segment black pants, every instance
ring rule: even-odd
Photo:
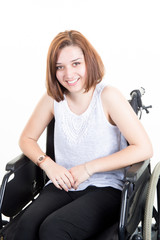
[[[24,213],[21,218],[15,237],[15,240],[55,240],[72,240],[70,239],[79,240],[83,240],[95,235],[99,231],[109,226],[118,220],[119,216],[121,195],[121,191],[110,187],[100,188],[94,187],[92,186],[82,191],[71,192],[66,192],[62,190],[57,189],[53,184],[50,184],[44,188],[39,196],[33,203]]]

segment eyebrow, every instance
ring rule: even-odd
[[[83,58],[78,58],[71,61],[72,62],[76,61]]]
[[[70,62],[74,62],[83,58],[78,58],[73,60]],[[63,63],[58,63],[57,61],[56,65],[61,65]]]

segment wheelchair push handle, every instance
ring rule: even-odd
[[[140,111],[140,115],[139,117],[141,120],[142,112],[144,109],[148,115],[149,111],[148,109],[153,107],[151,106],[153,105],[145,106],[142,102],[142,97],[145,93],[145,90],[142,86],[140,89],[136,89],[131,92],[130,94],[131,98],[130,103],[131,104],[133,108],[137,115]]]

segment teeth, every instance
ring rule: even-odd
[[[75,83],[78,79],[76,79],[72,81],[68,81],[69,84],[71,84]]]

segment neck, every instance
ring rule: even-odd
[[[80,93],[68,93],[66,96],[68,104],[68,105],[73,112],[79,115],[80,114],[82,114],[88,107],[90,103],[94,92],[94,88],[93,88],[88,91],[89,92],[84,92],[84,91]]]
[[[83,91],[76,93],[69,93],[66,95],[69,100],[74,102],[76,103],[84,101],[89,98],[92,97],[94,90],[94,88],[92,88],[87,92],[86,93],[84,89]]]

